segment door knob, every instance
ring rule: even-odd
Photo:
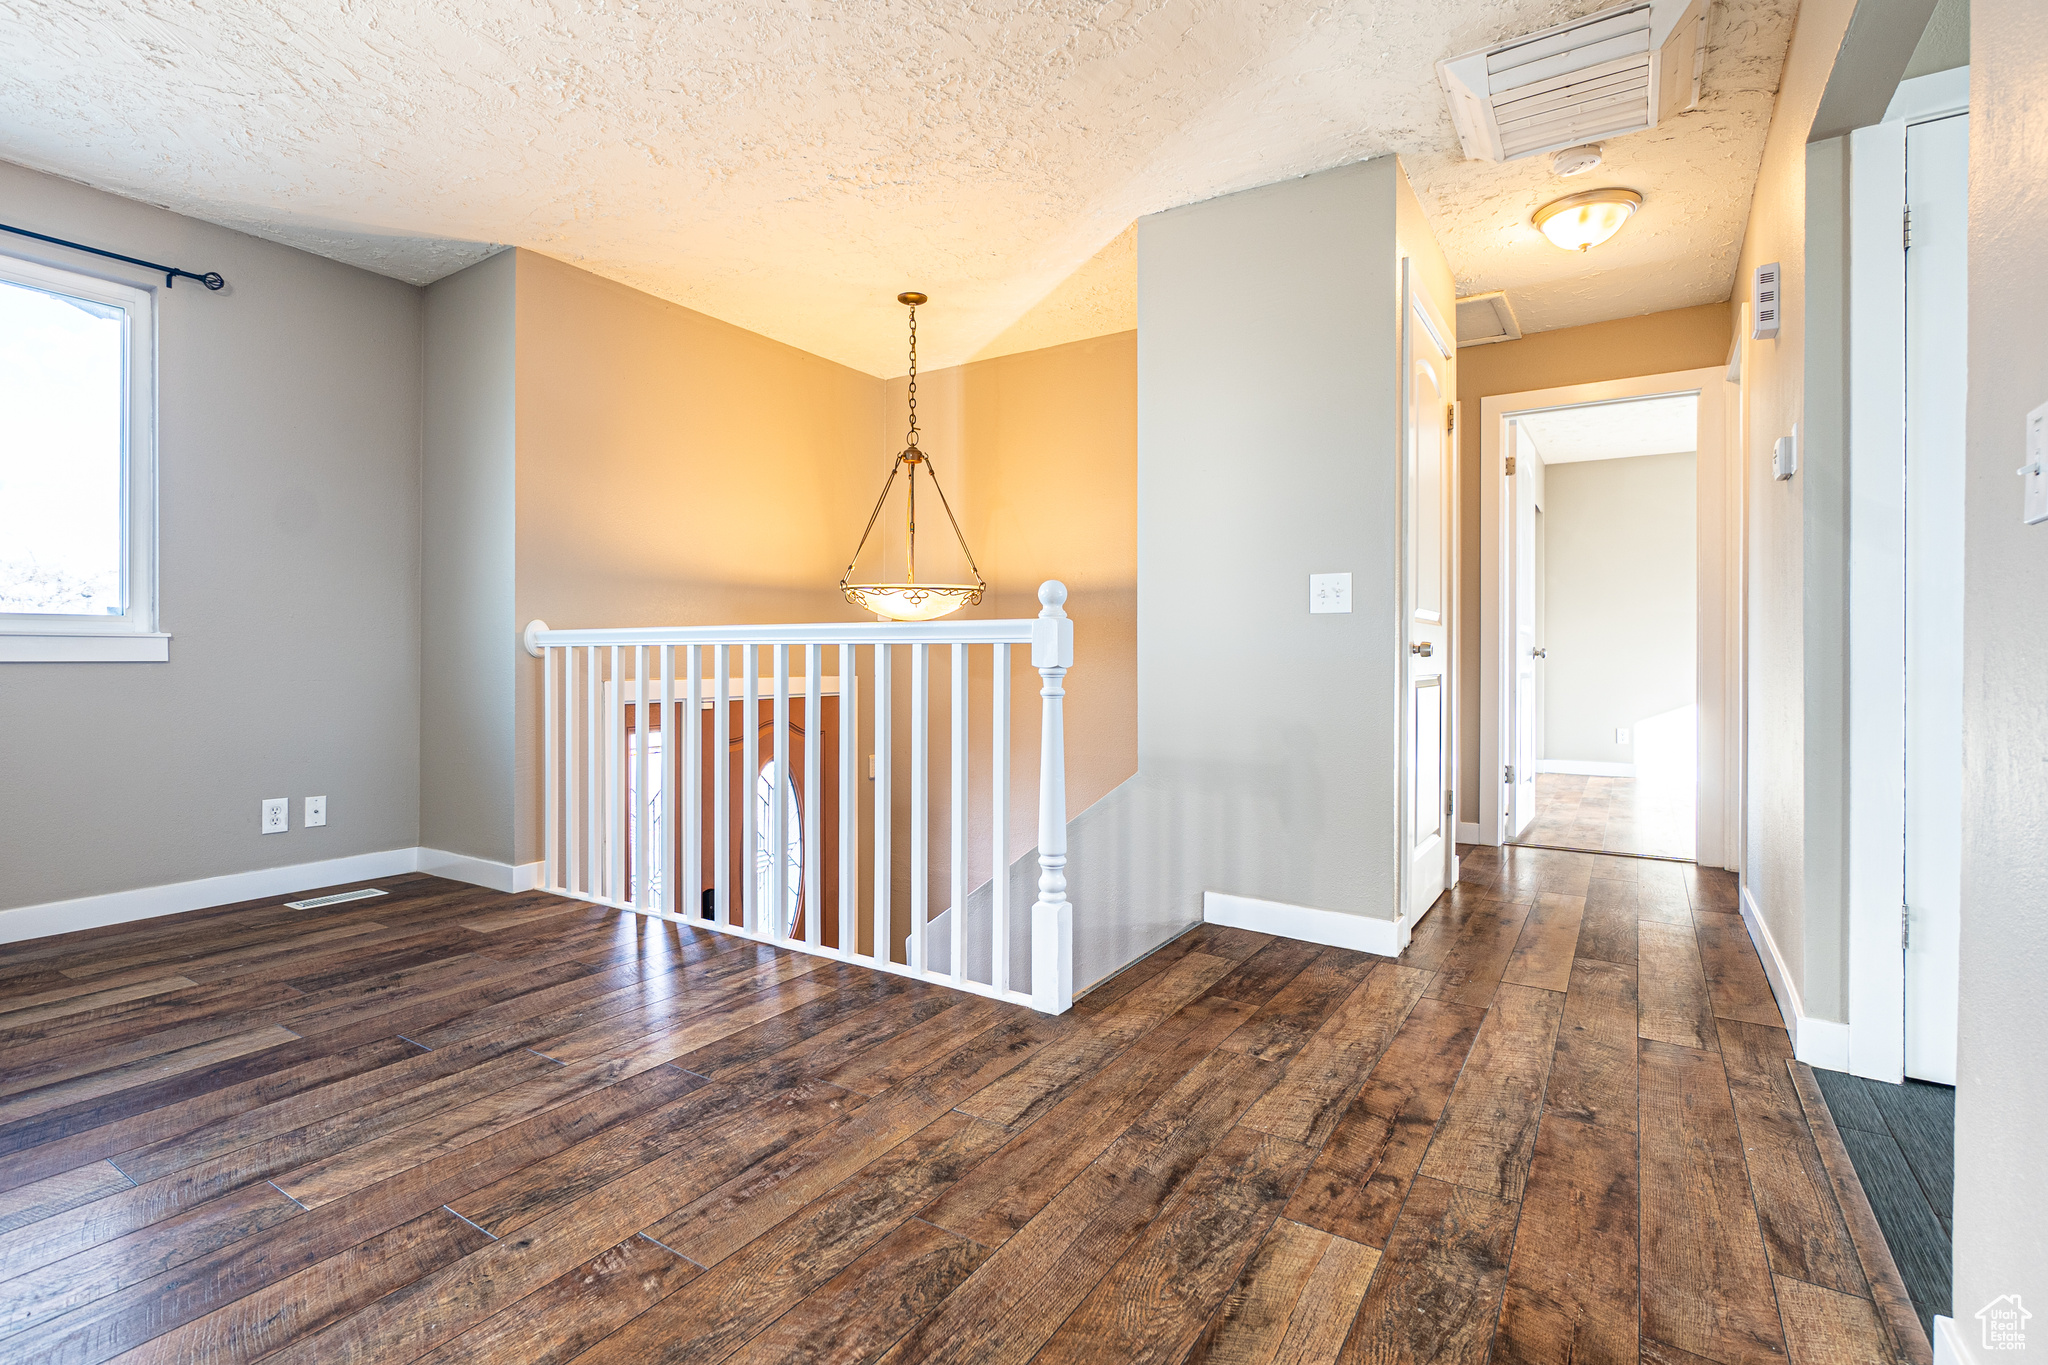
[[[1431,657],[1433,650],[1432,642],[1425,641],[1411,645],[1411,653],[1425,658]]]
[[[1532,658],[1547,659],[1547,648],[1532,648],[1531,654]]]

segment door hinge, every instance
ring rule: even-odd
[[[1910,907],[1902,903],[1901,912],[1901,929],[1902,949],[1910,949]]]
[[[1910,206],[1906,206],[1902,211],[1903,222],[1902,227],[1902,247],[1909,250],[1912,243],[1912,223]]]
[[[1447,791],[1445,811],[1446,815],[1455,815],[1455,794]]]
[[[1505,472],[1507,476],[1515,476],[1517,469],[1517,459],[1513,456],[1507,456],[1505,463]]]
[[[1515,768],[1511,765],[1506,765],[1504,772],[1504,781],[1511,786],[1515,783]]]
[[[1454,404],[1446,404],[1446,432],[1455,432],[1456,409]]]

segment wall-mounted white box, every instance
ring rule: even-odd
[[[2025,524],[2032,525],[2048,521],[2048,403],[2029,412],[2026,422],[2025,455],[2027,462],[2018,472],[2024,481],[2023,516]]]

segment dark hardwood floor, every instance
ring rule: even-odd
[[[1955,1093],[1952,1087],[1911,1080],[1899,1086],[1818,1068],[1813,1072],[1922,1323],[1931,1335],[1933,1316],[1951,1316]]]
[[[1809,1073],[1796,1067],[1725,876],[1671,863],[1484,849],[1396,961],[1204,925],[1049,1018],[890,976],[538,894],[503,896],[419,875],[380,882],[392,895],[303,913],[266,901],[0,947],[0,1358],[8,1361],[971,1362],[1893,1362],[1930,1356]]]

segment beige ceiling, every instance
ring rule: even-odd
[[[1717,0],[1703,110],[1610,145],[1600,172],[1561,183],[1540,163],[1463,163],[1432,68],[1436,59],[1600,8],[1599,0],[983,0],[462,0],[0,0],[0,156],[419,283],[437,278],[506,243],[526,246],[878,375],[902,372],[898,289],[934,296],[920,327],[927,365],[1066,341],[1131,325],[1131,222],[1144,213],[1386,152],[1402,153],[1465,291],[1506,288],[1527,331],[1726,298],[1795,0]],[[1548,197],[1596,183],[1629,184],[1647,197],[1636,223],[1592,257],[1566,257],[1528,229],[1527,214]]]

